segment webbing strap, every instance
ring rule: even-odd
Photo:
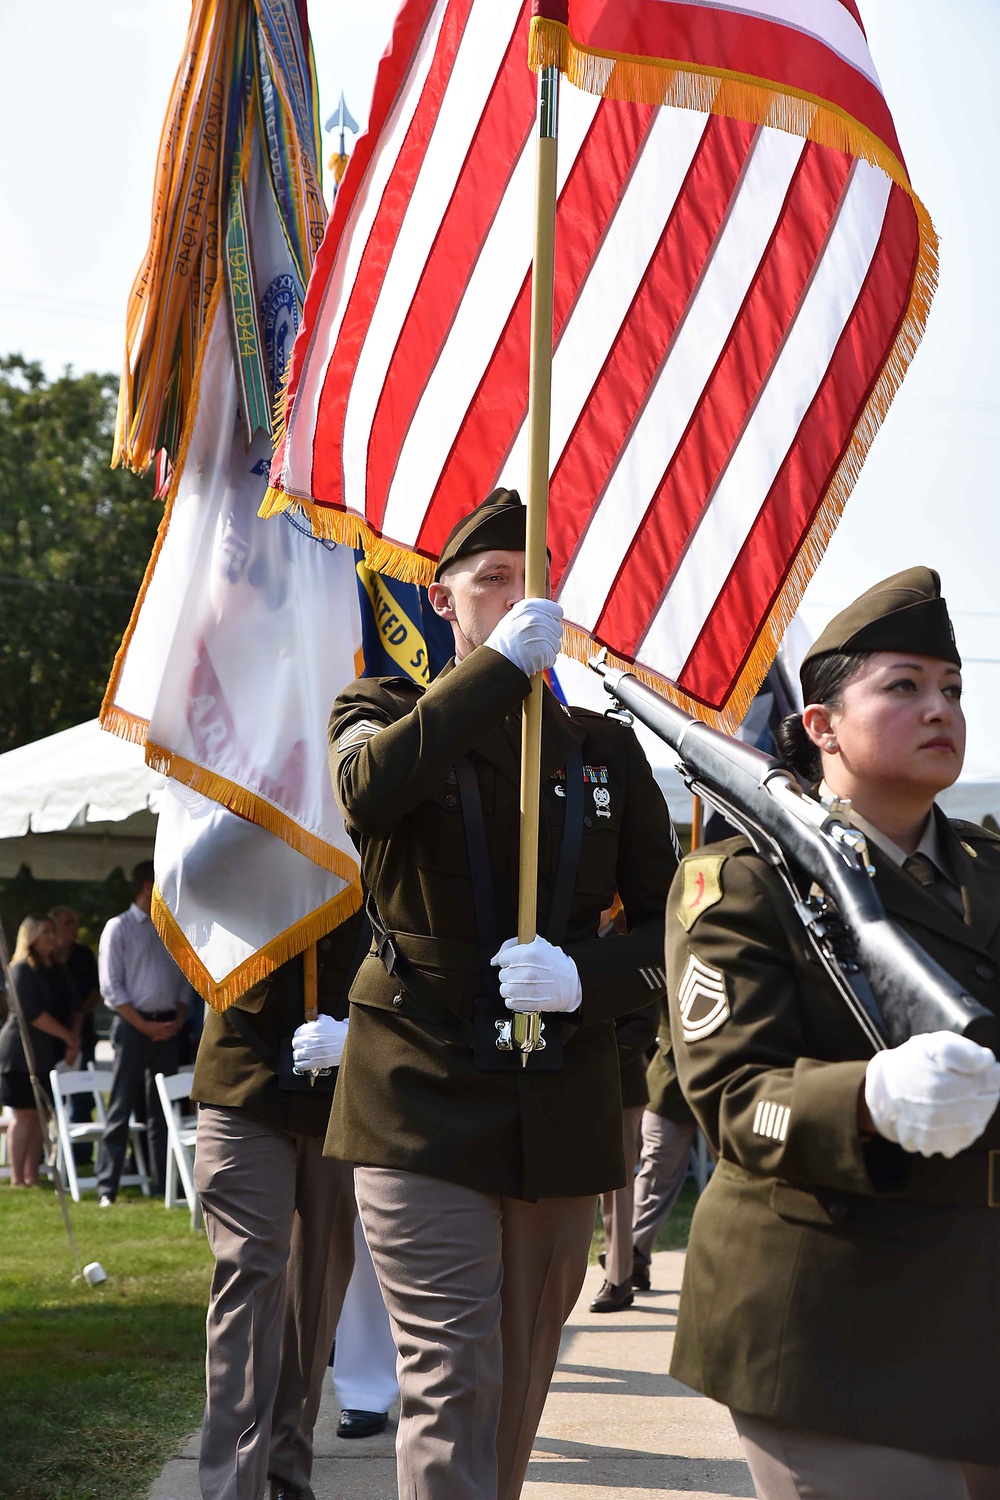
[[[461,801],[478,940],[482,956],[485,993],[497,993],[498,971],[490,965],[490,958],[499,950],[493,875],[478,780],[473,765],[467,756],[456,759],[455,767]],[[546,937],[553,945],[561,945],[565,938],[576,881],[582,844],[584,795],[582,750],[577,746],[567,760],[565,818]]]
[[[583,838],[584,798],[583,763],[582,751],[578,746],[567,759],[566,772],[566,813],[546,937],[553,945],[561,946],[565,939],[576,881]]]

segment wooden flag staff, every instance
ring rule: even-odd
[[[538,129],[530,342],[525,590],[527,598],[548,596],[546,541],[549,465],[559,72],[554,66],[540,70],[538,84]],[[530,943],[536,935],[540,794],[540,759],[544,673],[537,673],[531,680],[531,692],[523,711],[520,807],[518,942]],[[526,1066],[528,1053],[538,1048],[540,1039],[540,1014],[515,1013],[512,1030],[515,1046],[520,1050],[522,1066]]]

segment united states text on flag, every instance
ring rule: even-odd
[[[376,80],[368,132],[357,144],[314,268],[292,366],[265,514],[299,506],[318,533],[365,546],[372,567],[425,582],[452,523],[498,483],[525,489],[536,81],[530,67],[558,65],[573,86],[562,88],[559,124],[549,521],[553,592],[565,609],[568,649],[585,656],[596,641],[700,716],[738,723],[824,549],[921,335],[937,278],[935,231],[912,189],[854,0],[570,0],[568,5],[499,0],[404,0]]]

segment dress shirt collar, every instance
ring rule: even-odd
[[[851,805],[845,816],[850,823],[865,835],[866,839],[897,866],[902,867],[908,856],[904,850],[883,832],[860,815]],[[955,877],[946,859],[933,810],[929,813],[922,836],[915,852],[925,855],[931,860],[940,876],[952,885],[956,885]],[[817,790],[820,798],[838,796],[823,780]]]

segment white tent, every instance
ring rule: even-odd
[[[38,879],[104,880],[118,865],[127,871],[140,860],[151,857],[164,778],[145,765],[142,749],[102,730],[95,719],[0,756],[0,876],[13,876],[26,864]]]

